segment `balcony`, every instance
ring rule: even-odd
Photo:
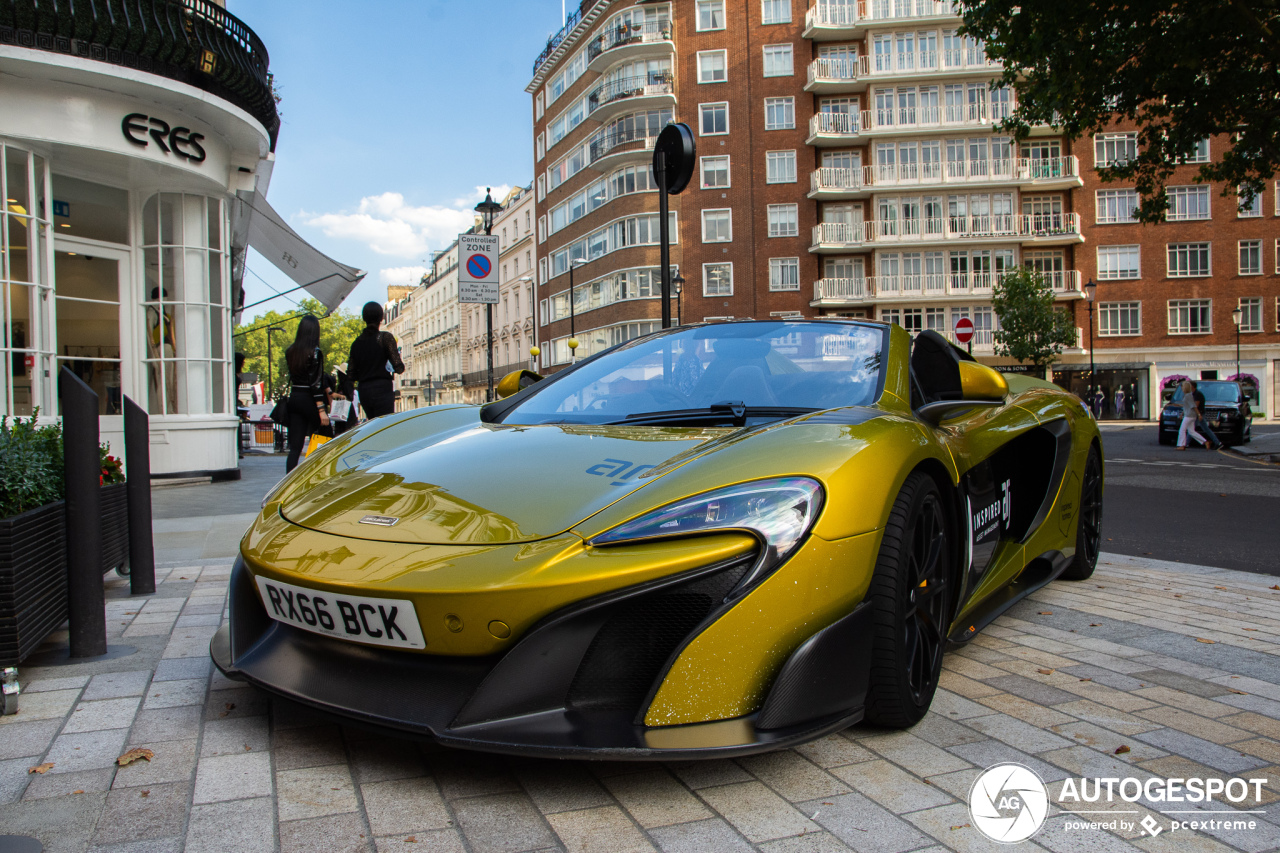
[[[827,146],[848,145],[860,136],[860,112],[820,112],[811,117],[810,122],[809,138],[806,140],[807,144],[821,147]]]
[[[603,122],[626,110],[643,110],[665,105],[675,105],[673,78],[670,73],[656,73],[614,79],[604,83],[588,94],[587,114],[594,120]]]
[[[588,165],[592,168],[601,171],[607,171],[626,161],[647,162],[651,161],[657,134],[650,134],[646,125],[637,128],[615,129],[603,129],[592,136],[588,141]]]
[[[807,11],[803,37],[819,41],[842,40],[859,36],[868,26],[899,23],[916,24],[958,20],[959,14],[950,3],[942,0],[853,0],[818,0],[817,4]]]
[[[273,149],[280,124],[271,83],[268,53],[258,36],[240,20],[208,0],[119,0],[109,3],[52,3],[41,0],[3,0],[0,4],[0,44],[64,54],[146,72],[191,85],[243,109],[267,129]]]
[[[821,223],[814,226],[810,253],[837,253],[883,246],[938,244],[956,242],[974,243],[1015,242],[1036,245],[1063,245],[1083,242],[1078,213],[1044,213],[1040,214],[994,214],[962,215],[927,218],[884,219],[849,223]]]
[[[815,282],[813,307],[827,307],[905,301],[944,301],[955,298],[990,297],[997,274],[990,273],[944,274],[880,276],[847,279],[839,278],[824,278]],[[1079,271],[1068,270],[1044,273],[1047,282],[1058,298],[1082,298]]]
[[[819,93],[844,93],[864,90],[870,82],[900,78],[921,81],[971,75],[976,72],[999,73],[1003,67],[998,62],[988,59],[981,47],[937,51],[918,51],[846,58],[820,58],[810,63],[805,91]]]
[[[599,71],[613,62],[625,59],[655,57],[673,54],[674,50],[672,43],[672,26],[670,20],[659,20],[637,25],[623,23],[598,35],[587,44],[588,70]]]
[[[1013,186],[1040,189],[1065,189],[1083,186],[1077,157],[1069,156],[1060,158],[1026,159],[964,160],[863,167],[859,169],[821,168],[811,173],[810,198],[827,199],[853,198],[876,191],[900,189],[928,189],[947,187]]]

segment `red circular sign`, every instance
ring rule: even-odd
[[[957,341],[962,344],[966,344],[972,339],[974,332],[974,326],[972,322],[969,318],[962,317],[956,321],[954,328],[954,333]]]

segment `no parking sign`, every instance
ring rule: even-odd
[[[498,266],[499,240],[498,236],[467,234],[459,235],[459,302],[466,303],[495,304],[499,301],[499,277]]]

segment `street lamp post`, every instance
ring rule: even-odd
[[[494,398],[493,347],[493,303],[486,303],[487,353],[487,391],[486,402],[491,402]],[[490,236],[492,232],[492,227],[497,215],[503,210],[502,205],[494,201],[491,196],[491,188],[486,188],[486,198],[474,208],[482,217],[486,236]]]
[[[568,341],[572,363],[576,362],[576,350],[580,344],[576,338],[575,320],[574,275],[574,269],[586,263],[584,259],[578,258],[569,263],[569,286],[568,297],[570,313],[570,337]]]
[[[1242,308],[1238,307],[1232,311],[1232,319],[1235,326],[1236,336],[1236,368],[1235,373],[1237,378],[1236,381],[1239,381],[1240,371],[1240,335],[1243,316]]]
[[[1094,400],[1095,396],[1094,385],[1096,381],[1095,370],[1094,343],[1094,304],[1096,296],[1097,284],[1091,278],[1084,287],[1089,317],[1089,342],[1090,368],[1087,405],[1090,411],[1094,411],[1095,404]]]
[[[427,392],[429,401],[429,405],[434,405],[434,395],[433,374],[429,372],[427,376]]]
[[[685,282],[684,278],[678,270],[672,280],[677,301],[677,318],[676,322],[677,326],[682,326],[681,309],[681,301],[682,287]]]

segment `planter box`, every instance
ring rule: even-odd
[[[32,652],[47,636],[68,618],[65,502],[59,501],[0,521],[0,666],[14,666]]]
[[[102,569],[104,574],[125,564],[129,557],[127,497],[126,483],[119,483],[101,487],[101,528],[103,547],[103,556]]]

